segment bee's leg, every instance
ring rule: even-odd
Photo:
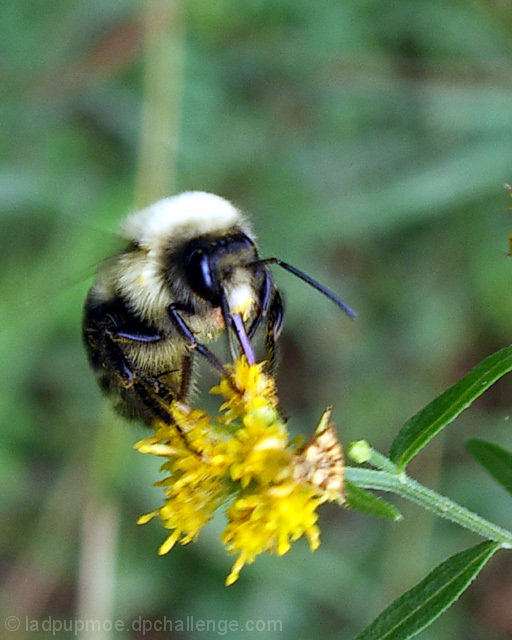
[[[174,425],[184,440],[186,440],[181,428],[175,422],[170,410],[170,405],[172,401],[173,397],[162,393],[155,394],[152,382],[146,378],[142,379],[137,379],[134,381],[133,390],[137,397],[143,404],[145,412],[149,409],[148,414],[151,418],[146,422],[154,426],[155,419],[159,419],[167,425]]]
[[[134,386],[134,367],[128,361],[121,347],[115,340],[109,331],[105,333],[104,342],[105,361],[109,363],[109,367],[115,374],[121,387],[128,389]]]
[[[174,396],[168,386],[158,379],[164,375],[164,373],[157,376],[151,376],[141,371],[131,362],[127,358],[122,348],[122,343],[133,342],[143,343],[145,344],[158,342],[163,337],[157,333],[141,333],[129,332],[125,330],[114,330],[110,329],[105,332],[105,348],[110,361],[120,378],[120,383],[127,388],[133,386],[135,380],[143,384],[150,389],[164,400],[169,403],[173,400]]]
[[[144,344],[157,342],[163,338],[159,333],[149,333],[130,332],[125,330],[113,328],[108,328],[104,334],[104,338],[105,352],[110,363],[120,379],[120,384],[128,388],[134,385],[134,377],[141,379],[154,380],[155,392],[161,385],[157,379],[149,377],[137,369],[134,364],[129,361],[124,352],[122,345],[131,342],[143,343]]]
[[[204,345],[197,341],[192,331],[178,312],[179,305],[171,304],[168,308],[169,317],[175,328],[185,341],[190,349],[199,353],[208,360],[213,367],[220,373],[222,377],[229,377],[229,372],[215,354]]]
[[[120,386],[128,392],[132,392],[135,396],[139,398],[143,406],[151,408],[151,414],[169,424],[175,423],[168,408],[174,398],[172,390],[165,384],[159,381],[158,377],[149,375],[139,370],[127,357],[121,345],[131,342],[146,343],[153,343],[162,339],[161,335],[157,333],[130,332],[123,328],[118,330],[111,328],[105,331],[104,338],[105,353],[111,369],[117,377]]]
[[[192,352],[188,355],[184,356],[182,360],[181,372],[180,389],[179,387],[178,397],[180,400],[187,401],[189,396],[191,387],[194,362],[193,361],[193,354]]]
[[[272,283],[268,270],[265,268],[263,272],[263,281],[259,296],[259,303],[260,307],[257,314],[247,332],[248,337],[252,340],[258,328],[262,321],[267,316],[272,299],[273,292],[276,290]]]
[[[278,290],[274,288],[274,294],[268,308],[267,321],[267,327],[265,343],[268,361],[269,372],[273,375],[275,372],[277,364],[276,343],[281,331],[284,318],[284,305],[280,294]]]

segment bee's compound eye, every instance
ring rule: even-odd
[[[189,284],[193,291],[198,295],[216,305],[220,304],[218,288],[218,284],[214,275],[214,270],[211,263],[211,256],[202,249],[196,249],[190,253],[186,260],[185,267],[185,274]]]

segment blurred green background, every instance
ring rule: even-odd
[[[507,237],[512,228],[511,202],[503,184],[512,180],[512,6],[503,0],[400,0],[388,3],[365,0],[136,1],[132,0],[9,0],[1,3],[0,258],[2,283],[1,328],[0,553],[2,637],[55,638],[34,620],[152,620],[277,621],[281,627],[253,633],[259,637],[298,640],[353,637],[393,598],[420,580],[434,564],[478,540],[401,502],[406,521],[393,525],[326,505],[321,511],[322,545],[313,555],[302,540],[284,558],[260,557],[229,590],[222,585],[233,560],[221,548],[222,515],[202,532],[198,542],[159,558],[155,552],[166,534],[157,521],[137,528],[136,517],[160,505],[160,492],[150,486],[158,477],[158,461],[134,452],[131,445],[145,433],[117,422],[103,407],[79,340],[81,308],[95,266],[112,244],[112,233],[127,211],[183,189],[210,190],[234,201],[252,216],[264,256],[280,256],[326,284],[358,311],[357,322],[349,322],[331,303],[284,272],[275,271],[275,279],[286,295],[288,317],[281,343],[280,390],[293,432],[310,434],[326,405],[332,403],[342,442],[365,438],[385,453],[400,424],[487,355],[510,342],[512,309]],[[466,453],[463,442],[470,436],[484,437],[510,448],[511,382],[506,377],[423,452],[410,471],[422,481],[506,527],[511,525],[510,501]],[[512,562],[500,553],[464,597],[421,638],[503,639],[512,637]],[[135,629],[81,637],[134,639],[217,637],[221,632],[139,630]],[[18,615],[21,629],[5,636],[4,617]]]

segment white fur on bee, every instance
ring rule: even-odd
[[[122,227],[121,232],[124,237],[137,243],[141,246],[151,250],[168,247],[169,238],[181,241],[201,235],[226,231],[237,225],[248,235],[252,237],[252,230],[250,225],[235,206],[223,198],[211,193],[196,191],[191,191],[163,199],[128,217]]]
[[[204,234],[227,232],[236,225],[248,236],[253,237],[251,225],[232,204],[220,196],[204,192],[194,191],[163,199],[128,217],[122,228],[123,235],[140,246],[140,252],[134,251],[119,257],[112,267],[114,272],[107,280],[119,283],[119,290],[133,312],[140,317],[153,321],[157,326],[168,325],[167,310],[173,299],[164,277],[165,269],[163,262],[165,252],[172,246]],[[233,312],[241,312],[245,317],[255,302],[250,274],[240,274],[241,281],[231,288],[228,294],[228,308]]]

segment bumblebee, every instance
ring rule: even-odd
[[[251,364],[255,361],[252,340],[260,326],[265,327],[265,345],[269,367],[275,367],[275,344],[282,328],[284,313],[282,298],[271,277],[267,265],[275,262],[329,297],[351,317],[356,314],[332,293],[298,270],[276,258],[260,259],[252,227],[248,219],[228,201],[213,194],[201,192],[186,192],[162,200],[128,217],[120,231],[127,244],[125,249],[102,264],[86,299],[83,317],[83,338],[89,361],[104,392],[114,400],[117,411],[126,417],[151,425],[155,420],[172,421],[168,406],[173,399],[187,400],[191,391],[195,354],[201,354],[223,375],[227,375],[225,367],[207,345],[225,332],[232,358],[238,353],[233,336]]]

